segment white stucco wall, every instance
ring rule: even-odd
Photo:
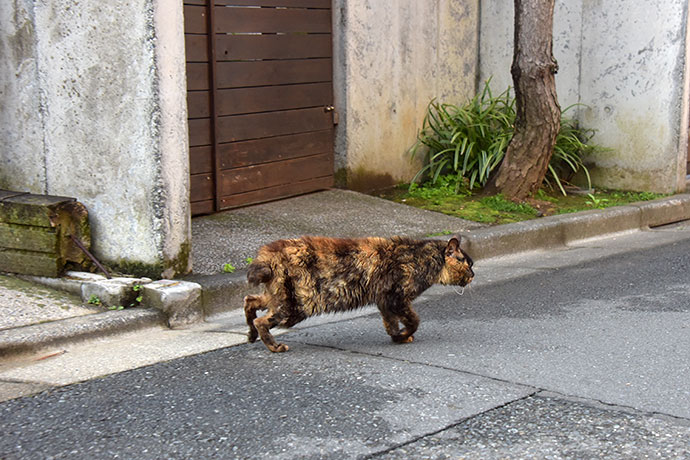
[[[42,2],[19,0],[16,8],[2,8],[0,42],[3,53],[14,53],[12,61],[0,65],[0,86],[4,93],[0,116],[3,121],[0,156],[2,163],[0,187],[54,195],[72,196],[85,204],[90,214],[94,252],[102,261],[134,271],[153,266],[165,276],[187,271],[187,257],[190,235],[188,191],[188,165],[183,22],[181,3],[173,0],[128,0],[108,3],[66,0],[49,0]],[[184,267],[169,268],[182,259]],[[21,46],[16,45],[19,32],[23,41]]]
[[[556,80],[559,102],[563,108],[575,103],[586,105],[568,113],[580,121],[582,126],[596,129],[595,143],[611,149],[591,156],[593,179],[596,185],[611,188],[672,192],[685,189],[688,97],[684,92],[687,85],[686,34],[688,0],[606,0],[557,0],[554,15],[554,55],[560,64]],[[504,89],[512,84],[510,73],[513,37],[513,3],[496,0],[484,0],[481,7],[480,52],[480,78],[484,80],[492,75],[492,87]]]
[[[418,163],[412,163],[405,153],[414,143],[429,102],[433,97],[445,102],[460,103],[473,96],[476,84],[477,56],[478,0],[334,0],[334,78],[335,100],[341,121],[336,130],[336,169],[341,176],[347,172],[347,185],[352,188],[366,190],[410,179],[418,169]]]

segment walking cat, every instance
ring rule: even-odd
[[[260,248],[257,256],[248,268],[247,279],[253,285],[264,284],[264,294],[245,296],[244,303],[246,320],[249,327],[248,340],[253,343],[259,336],[271,352],[286,352],[288,346],[276,342],[269,329],[276,326],[290,327],[309,317],[325,313],[341,312],[355,309],[374,303],[378,306],[386,331],[396,343],[412,342],[419,323],[419,317],[412,308],[412,301],[434,283],[464,286],[471,282],[474,276],[472,259],[460,248],[460,237],[453,237],[447,242],[435,240],[416,240],[404,237],[347,239],[305,236],[301,238],[275,241]],[[267,314],[257,318],[257,310],[268,310]],[[399,321],[405,327],[400,330]]]

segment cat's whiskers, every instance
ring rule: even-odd
[[[458,291],[458,286],[453,286],[453,290],[460,296],[461,296],[464,294],[465,288],[464,286],[460,286]]]

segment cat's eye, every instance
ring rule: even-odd
[[[467,256],[465,257],[459,256],[455,256],[455,259],[459,261],[460,262],[466,262],[470,268],[473,266],[473,262],[471,258]]]

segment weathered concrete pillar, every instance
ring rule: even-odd
[[[339,184],[357,190],[371,190],[411,179],[420,167],[419,161],[411,162],[406,152],[415,142],[429,103],[434,97],[443,102],[460,103],[472,97],[476,89],[479,0],[334,0],[334,85],[336,106],[341,116],[336,131],[336,179]]]
[[[108,3],[67,0],[18,0],[0,9],[0,90],[3,102],[0,106],[0,188],[75,197],[87,207],[91,222],[94,254],[103,262],[124,272],[156,278],[180,275],[190,270],[189,250],[190,242],[189,184],[183,14],[181,2],[172,0],[128,0]]]

